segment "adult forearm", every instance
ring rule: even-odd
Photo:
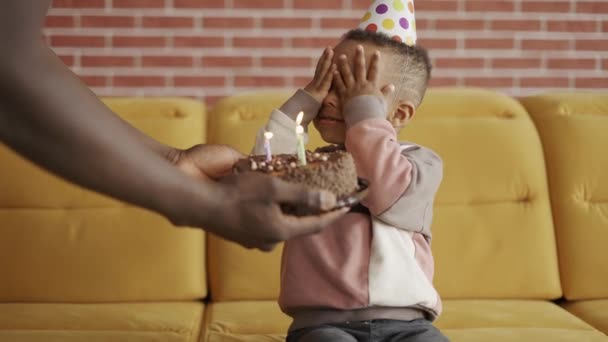
[[[178,170],[165,159],[171,150],[140,133],[115,115],[65,67],[49,48],[41,44],[37,46],[29,46],[27,51],[23,51],[22,58],[2,61],[6,67],[0,67],[0,138],[16,151],[53,172],[73,182],[123,200],[172,216],[176,210],[182,210],[173,206],[187,199],[192,202],[199,202],[211,197],[205,189],[215,186],[194,181]]]

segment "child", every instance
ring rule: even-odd
[[[362,202],[363,210],[353,210],[317,235],[296,238],[285,243],[282,259],[280,305],[283,311],[294,319],[286,341],[448,341],[431,323],[441,312],[440,299],[432,284],[433,260],[430,249],[431,234],[430,229],[434,197],[442,177],[442,161],[433,151],[417,145],[397,142],[397,130],[409,122],[423,98],[430,74],[430,62],[424,49],[402,43],[385,34],[358,29],[348,32],[334,50],[327,48],[320,59],[313,79],[307,87],[298,91],[279,109],[273,111],[266,127],[258,133],[254,154],[263,154],[263,132],[267,130],[275,133],[271,142],[274,153],[294,153],[296,144],[294,132],[296,114],[304,110],[304,126],[312,121],[325,141],[342,146],[353,155],[359,176],[370,181],[369,194]]]

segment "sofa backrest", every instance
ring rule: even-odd
[[[45,172],[9,150],[6,146],[0,146],[0,301],[9,302],[97,302],[192,299],[206,296],[204,235],[200,230],[176,229],[165,219],[157,215],[82,189]],[[204,107],[198,102],[180,99],[106,99],[107,104],[129,122],[165,143],[180,147],[188,147],[204,140]]]
[[[550,93],[522,99],[523,105],[527,108],[537,127],[544,147],[559,253],[560,272],[565,297],[570,300],[608,298],[608,263],[606,257],[606,250],[608,243],[608,93],[574,93]]]
[[[493,92],[475,89],[431,89],[411,124],[400,133],[400,139],[416,142],[434,149],[444,159],[444,180],[437,196],[435,207],[433,250],[436,262],[435,283],[443,298],[530,298],[547,299],[561,296],[558,272],[555,240],[549,203],[544,161],[539,137],[527,113],[519,103],[513,99]],[[269,254],[247,250],[211,236],[208,241],[208,253],[210,292],[213,301],[264,299],[276,299],[279,283],[280,248]],[[271,110],[278,107],[289,96],[290,92],[267,92],[238,95],[221,101],[213,110],[209,118],[209,142],[234,145],[246,154],[251,150],[256,131],[263,126]],[[313,148],[323,145],[317,132],[311,127],[311,141],[307,148]]]

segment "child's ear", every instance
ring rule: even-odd
[[[404,126],[415,114],[416,108],[412,102],[408,101],[399,101],[390,119],[391,123],[394,127],[400,128]]]

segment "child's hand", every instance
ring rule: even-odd
[[[340,97],[343,104],[346,104],[351,98],[363,95],[375,95],[384,98],[394,91],[394,87],[391,83],[381,88],[379,80],[380,71],[380,51],[375,51],[371,58],[369,65],[369,69],[366,69],[366,64],[363,46],[358,45],[356,51],[354,63],[354,76],[351,71],[345,54],[340,56],[338,62],[338,70],[334,72],[334,79],[336,91]]]
[[[324,51],[317,64],[313,80],[303,89],[320,103],[324,100],[328,93],[332,83],[333,73],[336,69],[336,65],[332,64],[333,54],[333,49],[329,47],[324,50]]]

